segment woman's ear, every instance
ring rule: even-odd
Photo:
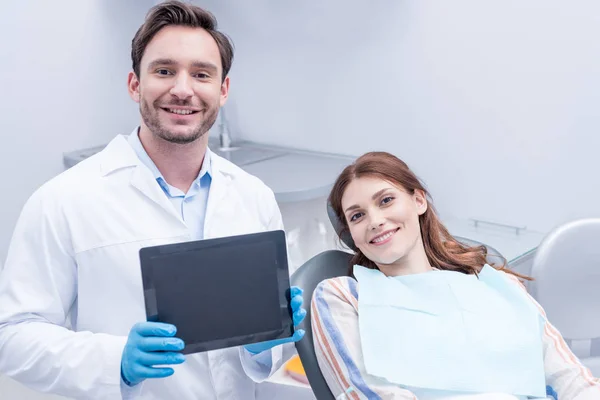
[[[423,190],[417,189],[416,189],[413,196],[415,203],[417,209],[418,215],[422,215],[426,212],[428,208],[428,204],[426,196]]]

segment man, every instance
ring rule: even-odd
[[[153,7],[132,41],[133,70],[128,77],[130,97],[140,104],[141,124],[128,137],[118,136],[102,151],[41,186],[27,202],[18,221],[0,282],[0,372],[40,391],[78,398],[109,399],[127,397],[150,399],[254,399],[255,383],[266,379],[293,354],[293,343],[305,333],[300,330],[287,339],[184,356],[179,352],[184,346],[172,325],[146,322],[138,252],[141,247],[192,240],[282,229],[282,219],[272,191],[259,180],[208,150],[208,131],[227,98],[233,50],[228,38],[216,30],[214,16],[200,8],[173,0]],[[305,317],[300,289],[293,287],[291,304],[295,326]],[[196,307],[214,307],[219,305],[200,304]],[[73,329],[67,329],[69,316]]]

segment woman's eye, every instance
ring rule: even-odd
[[[362,213],[356,213],[352,215],[350,219],[351,222],[355,221],[362,216]]]
[[[389,196],[384,198],[383,198],[381,202],[382,204],[386,204],[390,203],[393,199],[393,197]]]

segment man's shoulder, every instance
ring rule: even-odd
[[[270,195],[274,192],[258,177],[249,173],[240,167],[225,158],[219,156],[213,152],[211,152],[211,159],[213,162],[212,166],[213,168],[213,173],[223,173],[232,177],[232,183],[237,186],[255,193],[259,194],[261,193]]]
[[[53,201],[65,198],[82,198],[81,194],[89,191],[102,190],[103,175],[102,170],[102,165],[107,156],[106,148],[80,161],[75,165],[59,173],[45,182],[34,192],[32,196],[39,196],[47,201]]]

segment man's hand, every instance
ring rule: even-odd
[[[186,346],[182,340],[174,337],[177,328],[173,325],[155,322],[142,322],[134,325],[129,334],[128,339],[122,355],[121,366],[121,377],[127,385],[134,386],[149,378],[162,378],[170,376],[175,372],[172,368],[153,368],[154,365],[182,364],[185,360],[185,356],[179,352]]]

